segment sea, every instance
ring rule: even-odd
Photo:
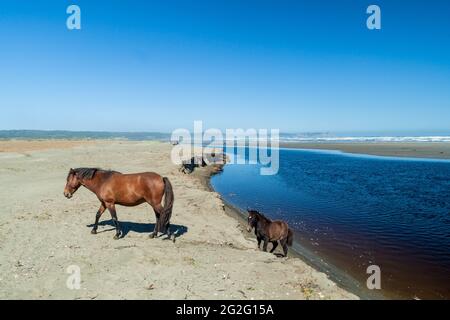
[[[333,133],[327,132],[285,133],[280,133],[279,138],[280,142],[309,142],[313,143],[354,142],[450,142],[450,131],[433,131],[427,132],[423,131],[421,132],[360,132],[356,133],[352,132]],[[4,140],[11,139],[107,139],[130,140],[138,141],[141,140],[150,140],[171,141],[171,133],[165,132],[127,132],[105,131],[79,131],[57,130],[0,130],[0,139]]]

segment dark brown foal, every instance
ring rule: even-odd
[[[263,240],[263,250],[267,251],[268,242],[271,242],[273,246],[270,252],[273,253],[277,247],[279,241],[283,248],[284,256],[287,256],[288,246],[292,246],[293,240],[293,232],[289,228],[286,222],[282,221],[272,221],[257,211],[255,210],[248,210],[249,215],[248,218],[248,222],[247,231],[250,232],[254,228],[258,243],[258,249]]]

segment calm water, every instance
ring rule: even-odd
[[[281,149],[280,154],[280,169],[278,174],[273,176],[260,176],[258,165],[227,165],[225,171],[212,179],[212,185],[228,202],[244,210],[249,207],[258,209],[273,219],[285,219],[298,234],[297,241],[364,284],[367,278],[366,269],[368,265],[375,264],[380,266],[382,275],[382,292],[385,296],[408,298],[450,298],[450,162],[346,155],[339,153]]]

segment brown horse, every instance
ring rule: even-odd
[[[272,221],[257,211],[255,210],[247,210],[249,214],[248,218],[248,222],[247,231],[250,232],[254,228],[258,243],[258,248],[260,248],[261,241],[264,241],[263,246],[263,250],[267,251],[268,242],[271,242],[273,246],[270,252],[273,253],[277,246],[279,241],[282,247],[284,252],[284,256],[287,256],[288,246],[292,246],[293,240],[293,232],[289,228],[286,222],[282,221]]]
[[[158,232],[166,233],[170,239],[171,235],[169,230],[170,222],[174,200],[174,196],[171,184],[167,177],[162,177],[156,173],[150,172],[131,174],[124,174],[114,171],[108,171],[95,168],[79,168],[70,170],[67,177],[67,182],[64,191],[64,196],[70,199],[80,186],[83,186],[92,192],[95,193],[101,204],[95,218],[95,223],[91,233],[96,235],[99,220],[104,211],[108,209],[110,213],[116,229],[116,233],[113,239],[119,239],[122,235],[117,217],[115,205],[129,206],[130,207],[139,205],[146,202],[152,206],[156,216],[156,223],[153,232],[150,236],[152,238],[158,235]],[[163,196],[165,197],[163,207],[162,202]]]

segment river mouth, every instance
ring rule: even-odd
[[[450,162],[441,162],[369,157],[353,157],[337,153],[284,149],[280,149],[280,172],[273,176],[259,176],[259,165],[227,165],[222,173],[212,177],[211,184],[227,203],[243,212],[248,208],[257,209],[273,219],[281,219],[287,221],[296,234],[296,244],[294,248],[309,263],[328,274],[344,287],[349,289],[363,298],[429,299],[450,299],[450,285],[447,278],[450,273],[450,218]],[[367,290],[367,266],[378,265],[381,271],[381,290]]]

